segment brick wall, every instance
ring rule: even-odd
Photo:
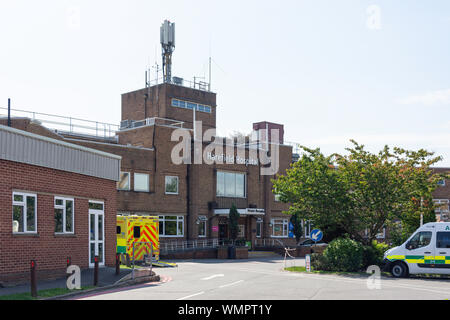
[[[66,258],[71,257],[72,263],[82,268],[87,268],[89,264],[88,257],[88,238],[89,234],[88,225],[89,200],[102,200],[105,204],[105,262],[107,266],[115,266],[116,238],[116,182],[99,178],[4,160],[0,160],[0,174],[2,181],[0,188],[0,282],[29,280],[29,268],[30,260],[36,260],[38,268],[38,275],[41,279],[63,274],[66,267]],[[37,194],[37,234],[27,235],[17,235],[12,233],[12,191],[20,191]],[[75,231],[74,235],[55,235],[54,230],[55,225],[54,216],[54,196],[64,196],[74,198],[74,225]]]

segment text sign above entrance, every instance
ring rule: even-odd
[[[244,158],[237,156],[220,154],[222,155],[214,155],[210,152],[208,152],[207,155],[207,159],[210,161],[215,161],[223,163],[232,163],[249,165],[253,165],[257,166],[259,163],[258,159],[248,158]]]

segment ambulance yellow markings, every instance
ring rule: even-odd
[[[391,255],[393,256],[388,256],[387,259],[391,261],[405,261],[409,263],[426,264],[450,264],[450,256],[407,256],[395,255],[397,256]]]

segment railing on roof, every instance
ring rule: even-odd
[[[155,126],[153,125],[167,126],[175,128],[183,128],[184,122],[182,121],[169,119],[165,118],[153,117],[154,118],[149,118],[137,121],[135,120],[125,120],[121,121],[120,128],[121,131],[131,129],[133,129],[145,126]]]
[[[288,141],[284,141],[284,144],[293,147],[292,153],[295,154],[299,154],[299,155],[303,153],[304,152],[302,148],[301,148],[299,143]]]
[[[50,129],[54,130],[57,132],[78,135],[82,135],[93,136],[101,138],[111,138],[115,137],[116,133],[119,129],[118,125],[107,123],[70,117],[49,114],[29,111],[15,109],[11,109],[11,118],[27,118],[46,125]],[[8,112],[8,108],[0,107],[0,117],[7,117]]]
[[[210,84],[206,82],[197,80],[201,78],[199,77],[194,77],[194,81],[187,80],[183,78],[177,77],[172,77],[172,81],[168,83],[171,83],[169,84],[185,87],[203,91],[209,92],[211,91]],[[165,83],[163,77],[156,79],[148,82],[147,86],[153,86]]]

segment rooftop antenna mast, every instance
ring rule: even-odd
[[[172,75],[171,71],[172,63],[172,54],[175,48],[175,23],[171,23],[169,20],[165,20],[160,29],[160,40],[162,48],[163,74],[163,79],[164,83],[172,83]]]

